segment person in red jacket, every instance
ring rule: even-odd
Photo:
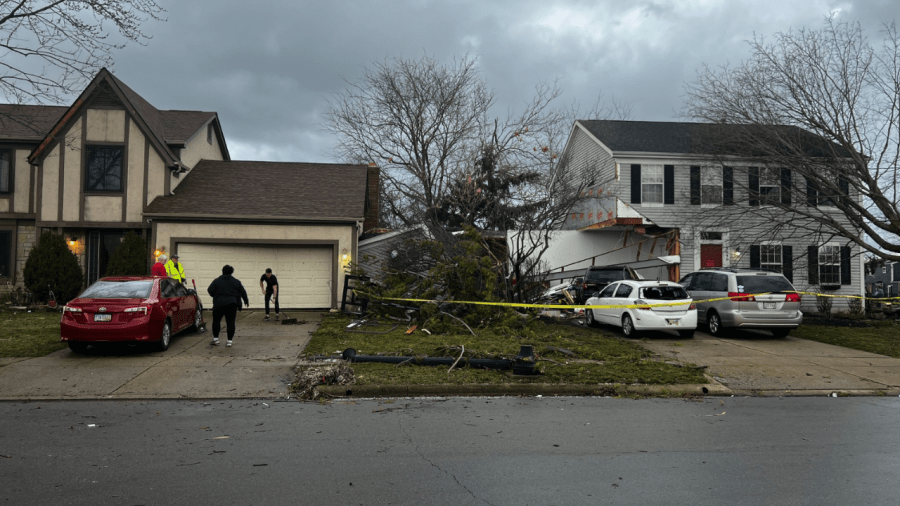
[[[166,255],[162,254],[157,258],[157,262],[152,266],[151,271],[151,275],[156,276],[160,276],[167,277],[168,275],[165,264],[168,259]]]

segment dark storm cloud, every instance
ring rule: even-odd
[[[419,58],[425,54],[444,61],[467,54],[478,55],[482,76],[497,96],[497,115],[516,109],[532,98],[535,83],[557,79],[565,92],[558,105],[577,101],[589,107],[599,94],[634,104],[633,120],[678,120],[683,83],[693,80],[696,70],[705,62],[714,66],[746,58],[746,39],[802,27],[819,28],[829,11],[844,19],[859,20],[873,38],[880,23],[897,15],[891,1],[692,1],[585,1],[551,2],[526,0],[513,2],[441,1],[335,1],[325,2],[209,0],[161,0],[168,11],[166,23],[148,23],[144,28],[153,38],[146,47],[132,45],[117,55],[116,74],[158,108],[218,111],[231,152],[235,159],[333,161],[331,149],[336,140],[323,131],[321,114],[328,97],[362,76],[365,66],[392,58]]]

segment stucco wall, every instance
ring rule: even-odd
[[[62,181],[64,191],[63,196],[62,219],[66,221],[79,221],[80,216],[81,178],[81,168],[83,157],[83,151],[81,147],[81,136],[82,122],[79,118],[65,134],[66,143],[64,154],[65,163]]]
[[[87,142],[113,142],[124,143],[126,114],[124,110],[98,109],[88,109],[86,113],[86,138]]]
[[[122,197],[89,196],[85,196],[85,208],[84,217],[86,221],[97,222],[117,222],[121,221],[122,211]]]
[[[166,169],[162,159],[154,149],[149,149],[149,155],[148,180],[146,192],[147,192],[147,203],[151,202],[156,197],[164,194],[165,188]]]
[[[60,161],[60,145],[58,144],[52,148],[48,155],[44,160],[42,166],[40,192],[41,190],[41,208],[39,212],[39,220],[48,221],[57,221],[59,205]]]
[[[127,155],[127,168],[126,217],[126,222],[138,222],[142,220],[144,177],[144,164],[146,143],[144,136],[133,121],[130,122]]]
[[[213,130],[212,143],[207,142],[207,127],[203,126],[186,143],[180,154],[181,160],[187,167],[192,168],[202,159],[211,160],[222,160],[223,156],[221,151],[215,130]],[[185,177],[181,174],[181,178],[172,180],[173,187]]]
[[[15,199],[13,212],[27,213],[29,211],[31,183],[31,167],[27,160],[30,150],[16,150],[13,155],[15,159],[15,186],[14,193]]]

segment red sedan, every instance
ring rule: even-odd
[[[202,323],[202,307],[194,290],[189,290],[173,279],[169,278],[146,276],[131,276],[127,277],[107,277],[99,280],[64,307],[61,319],[61,340],[68,343],[70,350],[81,353],[91,344],[118,342],[154,342],[160,351],[168,349],[172,335],[187,329],[199,329]]]

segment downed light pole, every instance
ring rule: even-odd
[[[352,348],[345,349],[341,355],[341,359],[354,363],[361,363],[365,362],[376,363],[405,364],[432,366],[451,366],[458,361],[458,365],[463,366],[467,365],[474,368],[506,370],[512,370],[514,374],[531,375],[540,373],[535,367],[536,359],[532,345],[522,345],[517,355],[510,359],[489,359],[467,358],[455,359],[451,357],[433,357],[360,355]],[[329,359],[333,357],[317,356],[312,359]]]

